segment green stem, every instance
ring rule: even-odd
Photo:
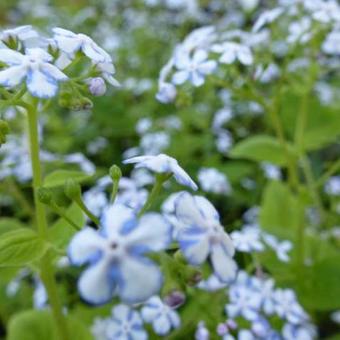
[[[100,223],[99,219],[87,208],[85,204],[81,198],[73,200],[75,201],[75,202],[83,211],[89,218],[90,219],[98,226]]]
[[[316,185],[318,187],[323,186],[328,179],[334,174],[338,172],[340,169],[340,159],[339,159],[327,170],[317,182]]]
[[[162,189],[163,183],[169,179],[172,175],[173,174],[165,173],[160,173],[156,175],[156,176],[154,185],[147,200],[142,208],[138,213],[138,217],[142,216],[152,205],[156,198],[158,196]]]
[[[69,218],[63,209],[58,206],[54,201],[50,206],[51,210],[52,209],[65,220],[76,230],[78,231],[82,229],[82,228]]]
[[[33,186],[35,207],[37,228],[40,236],[43,240],[47,240],[47,222],[45,208],[38,198],[38,188],[42,186],[42,175],[40,163],[38,132],[37,101],[35,98],[32,106],[26,103],[23,103],[27,110],[30,149],[33,177]],[[41,260],[40,270],[41,268],[41,278],[45,286],[49,299],[53,315],[57,328],[59,339],[65,340],[69,340],[66,321],[62,312],[62,306],[58,295],[57,286],[55,281],[53,268],[51,260],[48,254]]]
[[[119,189],[119,180],[114,180],[113,183],[111,196],[110,201],[113,204],[114,203]]]

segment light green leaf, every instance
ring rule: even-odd
[[[6,217],[0,219],[0,235],[7,232],[17,230],[15,229],[21,228],[25,228],[25,225],[18,220],[14,218],[10,218]]]
[[[61,170],[57,170],[47,175],[44,180],[43,186],[47,188],[62,186],[65,184],[66,180],[71,179],[79,183],[83,182],[93,177],[89,175],[79,171]]]
[[[18,266],[22,266],[33,261],[37,260],[43,256],[47,249],[47,245],[44,241],[40,239],[36,232],[30,229],[26,228],[22,228],[9,232],[2,235],[0,241],[0,266],[3,267]]]
[[[65,248],[69,242],[72,237],[76,232],[75,228],[68,223],[64,218],[60,218],[52,225],[48,232],[48,237],[51,243],[60,248]],[[77,225],[81,228],[85,226],[85,217],[83,212],[75,202],[66,210],[66,215]]]
[[[14,315],[9,321],[8,332],[8,340],[57,340],[58,338],[53,319],[49,311],[28,310]],[[90,332],[84,324],[76,318],[72,316],[67,316],[66,322],[67,322],[70,339],[75,340],[94,340]]]
[[[259,135],[250,137],[236,144],[232,149],[229,154],[230,157],[235,158],[241,158],[251,160],[258,162],[266,161],[280,166],[284,166],[287,160],[285,151],[277,139],[273,137],[264,135]],[[290,157],[294,157],[293,147],[289,145],[287,147],[287,153],[289,151]]]
[[[294,239],[296,234],[297,229],[301,220],[301,214],[303,210],[299,206],[297,197],[294,196],[286,185],[279,181],[273,181],[268,183],[268,184],[264,191],[260,212],[260,224],[262,228],[271,233],[282,238],[290,239]]]

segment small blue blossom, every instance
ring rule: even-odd
[[[80,266],[88,263],[88,267],[82,274],[78,282],[78,287],[81,297],[88,302],[94,304],[102,304],[107,302],[114,296],[118,295],[124,302],[135,303],[144,301],[159,291],[162,283],[162,276],[158,267],[144,255],[165,249],[171,240],[171,227],[159,214],[151,213],[146,214],[138,220],[133,210],[120,204],[116,204],[105,209],[102,215],[101,222],[102,227],[97,231],[87,227],[74,236],[69,246],[68,253],[72,264]]]
[[[135,168],[146,168],[154,172],[159,173],[166,173],[173,174],[177,182],[181,184],[189,187],[194,190],[197,190],[197,186],[186,172],[180,167],[178,163],[175,159],[164,154],[160,154],[156,156],[141,156],[135,157],[128,159],[123,162],[125,164],[131,164],[136,163]]]
[[[208,340],[210,339],[210,335],[209,331],[206,327],[204,321],[200,321],[197,326],[197,328],[195,334],[195,340]]]
[[[211,263],[215,274],[222,282],[228,282],[235,277],[237,267],[235,262],[232,258],[234,254],[234,247],[232,241],[221,225],[219,219],[219,214],[210,202],[202,196],[193,196],[186,192],[180,194],[176,201],[176,215],[178,220],[186,226],[179,231],[177,238],[179,242],[180,248],[189,263],[193,265],[199,265],[206,261],[209,257]]]
[[[198,87],[204,84],[205,76],[211,74],[216,69],[217,65],[216,61],[212,60],[208,60],[208,53],[203,50],[196,50],[192,57],[185,50],[179,49],[175,55],[175,65],[178,71],[174,73],[172,80],[173,83],[177,85],[183,84],[184,82],[189,81],[195,86]]]
[[[39,37],[38,33],[33,29],[31,25],[22,25],[24,26],[19,26],[14,28],[3,30],[0,34],[0,40],[6,42],[7,42],[11,39],[15,39],[19,41],[24,44],[25,47],[29,47],[30,43],[37,40]]]
[[[259,228],[255,225],[245,225],[241,231],[233,231],[230,235],[233,241],[235,247],[237,251],[250,253],[253,252],[260,252],[264,250],[264,246],[261,240],[261,232]]]
[[[108,340],[145,340],[149,337],[143,327],[143,322],[139,313],[128,306],[123,304],[121,304],[114,307],[112,311],[112,316],[107,326],[106,333]]]
[[[253,56],[251,51],[248,46],[233,42],[225,42],[221,44],[217,44],[212,46],[212,51],[221,54],[218,62],[226,64],[231,64],[238,60],[242,64],[247,66],[253,64]]]
[[[156,334],[161,335],[165,335],[169,333],[172,328],[178,328],[180,325],[180,319],[178,313],[173,310],[172,308],[167,305],[157,296],[153,296],[145,303],[141,311],[142,316],[145,322],[152,323],[152,327]]]
[[[10,88],[12,88],[18,85],[26,78],[26,82],[28,90],[33,96],[41,98],[49,98],[54,97],[58,89],[58,82],[68,80],[67,76],[63,73],[55,66],[51,64],[52,56],[41,48],[32,48],[26,49],[25,54],[6,48],[0,50],[0,61],[8,65],[9,67],[0,71],[0,85]]]

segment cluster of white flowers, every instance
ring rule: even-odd
[[[67,30],[59,28],[53,28],[54,37],[48,39],[40,35],[30,26],[21,26],[14,29],[9,29],[2,32],[0,38],[1,42],[0,55],[0,61],[6,66],[0,72],[0,84],[6,88],[11,89],[20,85],[25,81],[28,91],[34,96],[40,98],[50,98],[56,95],[58,90],[58,84],[69,80],[69,78],[64,72],[65,68],[76,58],[76,53],[80,52],[91,61],[93,69],[96,70],[96,74],[102,78],[97,77],[85,80],[89,83],[89,90],[95,95],[100,95],[105,93],[105,84],[103,79],[114,86],[118,86],[118,82],[113,77],[115,70],[110,56],[89,37],[83,34],[77,34]],[[50,48],[54,53],[47,52]],[[53,54],[58,54],[58,57],[54,57]]]

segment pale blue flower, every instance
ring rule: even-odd
[[[205,262],[209,258],[216,276],[223,282],[228,282],[235,277],[237,267],[235,262],[232,258],[234,254],[234,247],[232,241],[229,236],[225,231],[219,220],[219,214],[210,202],[202,196],[193,196],[186,192],[180,194],[176,201],[176,215],[178,220],[185,225],[179,232],[177,238],[182,252],[190,264],[195,265],[199,265]]]
[[[162,103],[169,103],[173,102],[175,98],[177,93],[176,88],[173,84],[165,82],[161,83],[160,82],[159,89],[156,95],[156,99]]]
[[[256,21],[253,27],[253,32],[257,32],[263,27],[268,24],[272,23],[274,21],[282,14],[283,14],[284,10],[283,8],[278,7],[273,9],[272,9],[262,12]]]
[[[216,194],[230,194],[231,192],[231,187],[229,182],[225,174],[221,172],[214,168],[202,168],[199,170],[198,177],[199,183],[202,189],[206,192],[208,192]]]
[[[197,190],[197,186],[190,177],[178,164],[177,160],[164,154],[160,154],[156,156],[140,156],[131,158],[122,162],[125,164],[131,164],[136,163],[135,168],[146,168],[154,172],[159,173],[166,173],[173,174],[177,182],[185,186],[187,186],[194,190]]]
[[[274,236],[270,234],[265,233],[264,235],[263,233],[263,238],[267,245],[273,249],[276,253],[277,258],[283,262],[288,262],[290,259],[288,253],[292,248],[293,246],[291,241],[285,240],[281,242]]]
[[[81,51],[84,55],[88,57],[101,73],[104,79],[114,86],[121,86],[114,77],[115,69],[110,56],[107,52],[96,44],[91,38],[86,35],[81,33],[77,34],[71,31],[58,27],[53,29],[54,35],[54,39],[58,48],[68,56],[72,60],[76,52]]]
[[[286,324],[285,324],[282,330],[282,339],[285,340],[312,340],[317,338],[317,334],[316,330],[314,326],[309,324],[299,325],[295,325],[288,323]]]
[[[230,235],[233,241],[235,247],[237,251],[250,253],[253,252],[260,252],[264,250],[264,246],[261,240],[261,230],[255,225],[246,225],[240,230],[233,231]]]
[[[210,338],[210,334],[208,329],[206,328],[205,323],[204,321],[200,321],[197,326],[197,328],[195,334],[195,340],[209,340]]]
[[[139,313],[128,306],[123,304],[121,304],[114,307],[112,311],[112,316],[107,326],[106,335],[108,340],[145,340],[149,337],[143,327],[143,322]]]
[[[224,43],[213,45],[211,51],[221,54],[219,61],[221,63],[228,64],[232,64],[238,60],[241,64],[246,65],[251,65],[253,62],[253,56],[251,51],[248,46],[233,42],[224,42]]]
[[[0,34],[0,40],[7,42],[11,39],[16,39],[21,42],[26,46],[24,47],[29,47],[30,42],[35,41],[39,38],[39,36],[37,32],[33,29],[31,25],[22,25],[24,26],[19,26],[14,28],[3,30]]]
[[[164,303],[158,296],[153,296],[147,301],[145,303],[141,311],[142,316],[145,322],[152,323],[152,327],[156,334],[161,335],[165,335],[169,333],[172,328],[178,328],[180,325],[180,319],[178,313],[169,306]]]
[[[208,53],[204,50],[196,50],[191,57],[188,52],[179,48],[175,56],[175,65],[178,71],[174,73],[172,80],[173,83],[177,85],[183,84],[184,82],[189,81],[195,86],[198,87],[204,84],[205,79],[206,75],[213,73],[217,66],[216,61],[212,60],[208,60]]]
[[[162,284],[162,276],[158,267],[144,255],[165,249],[171,241],[171,227],[159,214],[151,213],[146,214],[138,220],[133,210],[118,203],[105,209],[102,215],[101,222],[102,227],[97,231],[88,227],[77,233],[70,242],[68,253],[72,264],[80,266],[88,263],[88,268],[83,272],[78,282],[78,287],[81,297],[88,302],[94,304],[100,304],[108,302],[112,297],[117,295],[124,301],[128,303],[135,303],[144,301],[158,292]]]
[[[58,88],[58,81],[67,81],[68,77],[55,66],[51,64],[53,57],[41,48],[34,48],[26,49],[25,54],[6,48],[7,49],[0,49],[0,61],[8,65],[9,67],[0,71],[0,85],[10,88],[12,88],[22,83],[25,78],[28,90],[33,96],[41,98],[50,98],[56,95]]]

